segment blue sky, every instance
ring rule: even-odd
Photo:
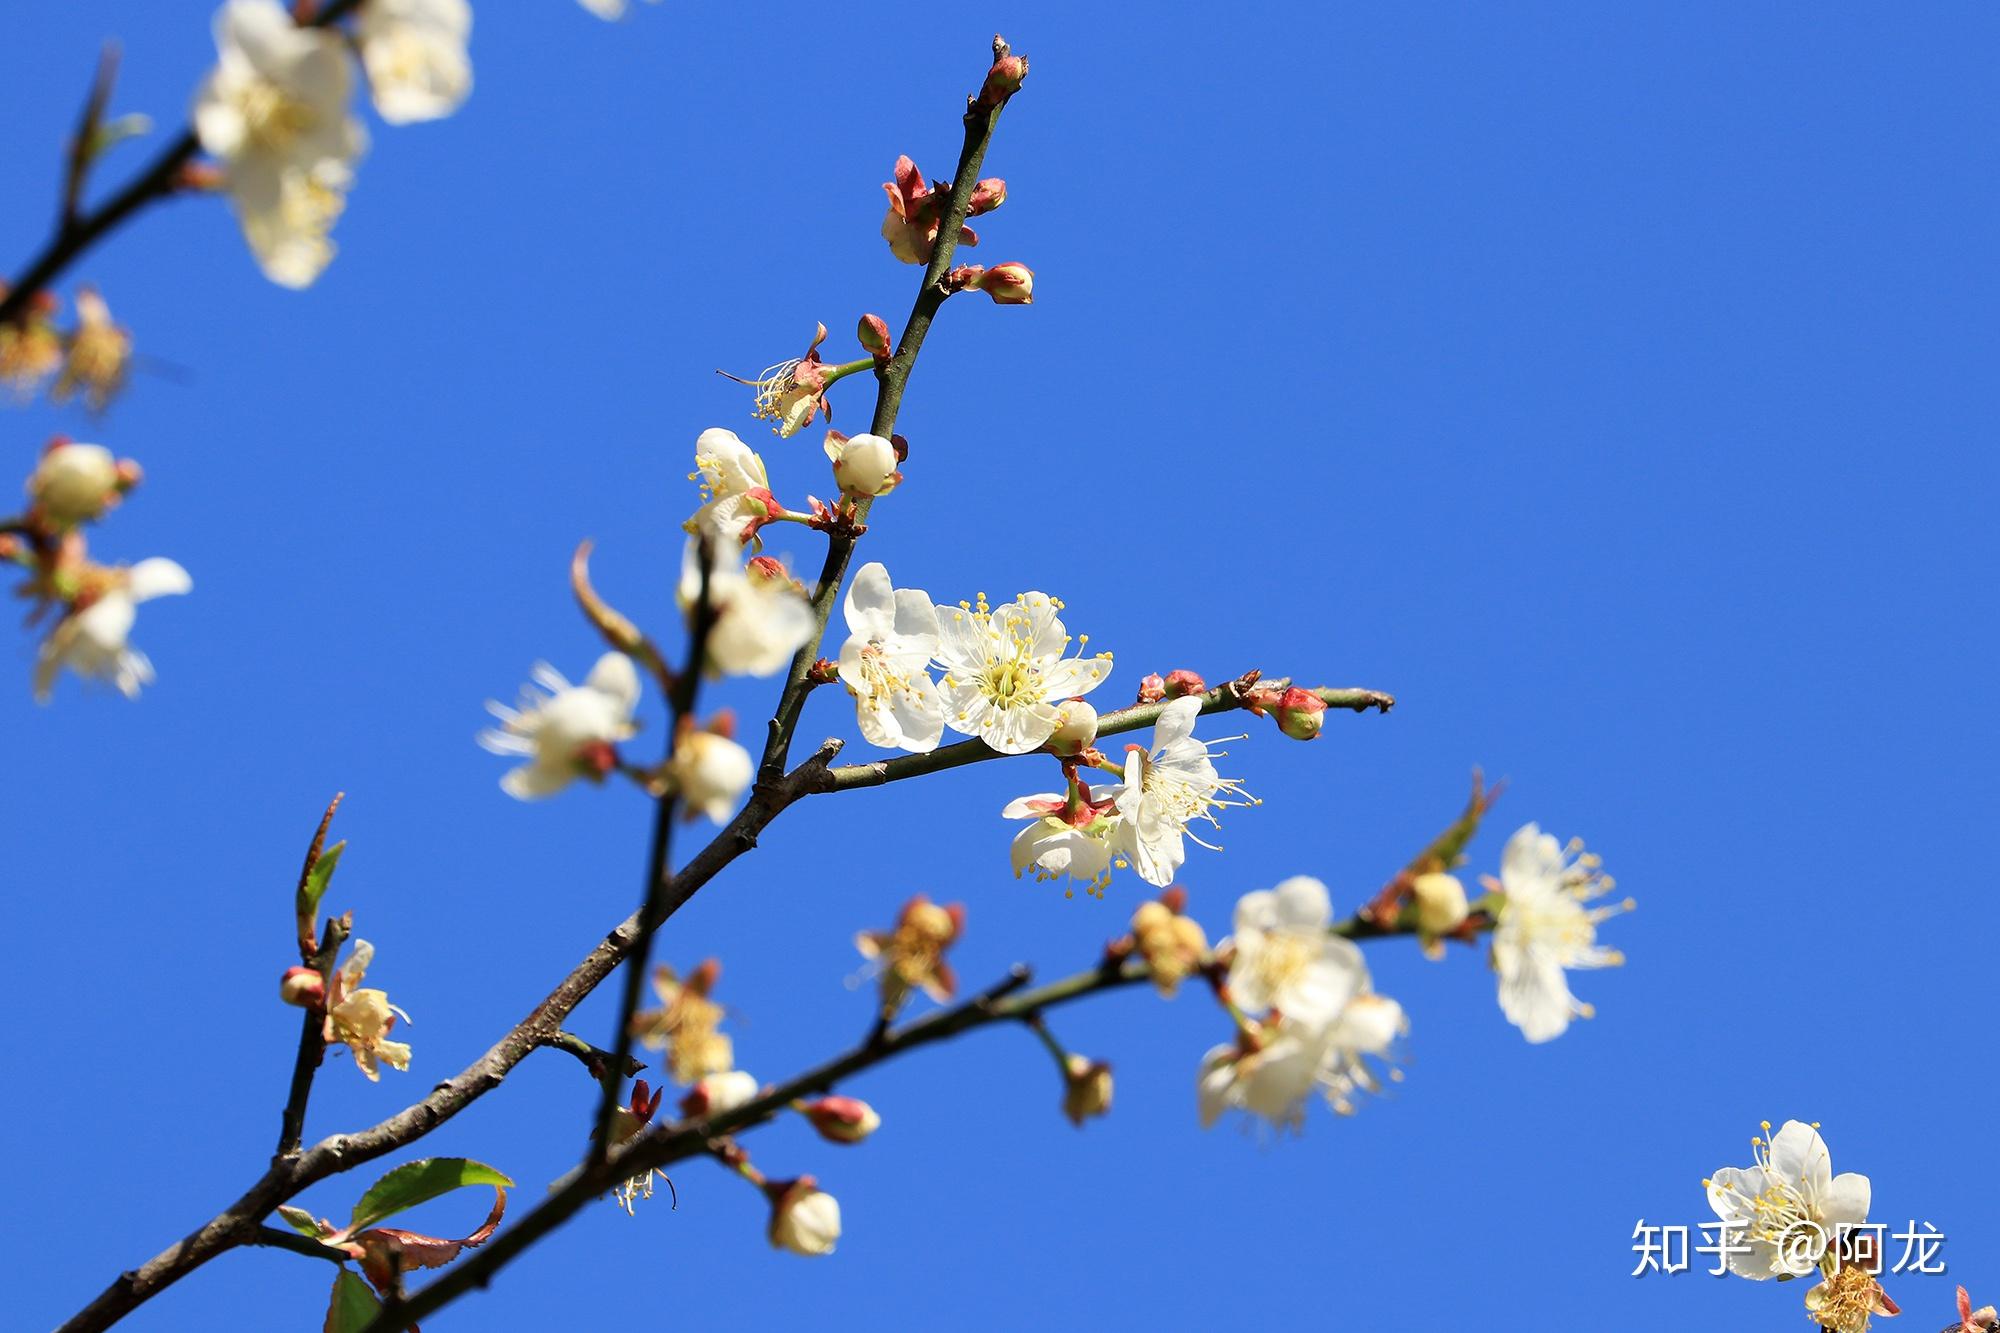
[[[332,892],[379,950],[372,974],[415,1018],[416,1067],[371,1086],[341,1060],[322,1075],[308,1137],[372,1124],[479,1054],[634,904],[648,811],[627,789],[517,806],[471,734],[541,656],[579,676],[599,649],[567,601],[565,559],[589,535],[606,595],[666,631],[694,435],[720,423],[761,444],[783,495],[824,487],[817,444],[764,437],[717,366],[747,374],[872,309],[901,324],[915,281],[877,239],[886,173],[899,151],[944,176],[995,27],[1034,61],[987,164],[1011,189],[976,258],[1035,267],[1034,307],[948,306],[905,403],[910,481],[877,509],[865,552],[940,599],[1044,588],[1118,661],[1111,698],[1152,669],[1267,670],[1396,693],[1390,717],[1335,715],[1310,747],[1255,727],[1230,764],[1265,801],[1184,869],[1195,912],[1219,935],[1238,893],[1311,872],[1350,909],[1452,815],[1474,764],[1511,782],[1470,869],[1491,870],[1506,831],[1530,818],[1598,849],[1640,909],[1606,928],[1630,964],[1577,982],[1600,1016],[1535,1049],[1501,1020],[1481,958],[1371,945],[1377,983],[1411,1012],[1405,1081],[1346,1121],[1318,1113],[1291,1143],[1196,1126],[1192,1070],[1227,1025],[1204,998],[1128,993],[1059,1015],[1062,1039],[1117,1066],[1117,1113],[1079,1133],[1059,1118],[1050,1062],[1025,1032],[996,1031],[875,1072],[854,1086],[886,1119],[866,1147],[837,1150],[786,1124],[749,1140],[768,1171],[814,1171],[845,1205],[840,1253],[812,1263],[768,1251],[757,1197],[708,1163],[678,1170],[680,1210],[596,1208],[436,1325],[544,1329],[610,1281],[623,1309],[685,1322],[1154,1327],[1216,1322],[1665,1329],[1799,1326],[1798,1286],[1629,1276],[1634,1221],[1699,1222],[1704,1174],[1743,1161],[1760,1118],[1822,1121],[1838,1168],[1871,1174],[1877,1218],[1936,1222],[1954,1275],[1890,1280],[1918,1329],[1945,1322],[1955,1279],[1993,1300],[2000,1230],[1985,1204],[1992,941],[1975,839],[1994,806],[1991,594],[1996,264],[1990,6],[1942,3],[1915,14],[1763,4],[1257,7],[1012,5],[935,12],[644,5],[620,26],[553,1],[478,7],[476,93],[454,120],[376,133],[326,278],[302,296],[263,281],[218,202],[162,206],[83,263],[148,354],[185,372],[143,375],[103,422],[41,406],[0,415],[18,474],[58,429],[140,458],[148,481],[95,539],[102,556],[179,558],[197,590],[141,615],[160,680],[137,705],[67,687],[48,709],[29,702],[30,637],[14,634],[0,707],[0,879],[13,903],[1,1111],[15,1201],[0,1222],[25,1326],[47,1326],[234,1197],[269,1155],[297,1019],[274,1001],[299,850],[333,790],[351,851]],[[918,890],[969,904],[960,971],[976,984],[1022,959],[1055,976],[1088,963],[1141,896],[1128,877],[1101,904],[1010,879],[999,806],[1047,776],[1025,759],[801,806],[670,924],[662,957],[721,956],[743,1066],[777,1079],[850,1042],[867,1023],[850,937]],[[10,16],[13,77],[0,86],[0,255],[11,270],[42,241],[59,149],[102,37],[126,43],[119,107],[176,124],[210,53],[206,8],[75,0]],[[593,1094],[571,1061],[546,1056],[421,1145],[510,1170],[528,1203],[575,1158]],[[239,1252],[142,1310],[131,1328],[318,1326],[327,1273],[287,1254]],[[804,734],[855,734],[842,697],[812,702]],[[754,718],[771,689],[739,681],[709,696]],[[304,1201],[338,1214],[364,1182],[331,1181]],[[835,390],[839,425],[866,420],[860,381]],[[480,1206],[458,1199],[413,1220],[471,1226]],[[604,1037],[609,991],[575,1025]]]

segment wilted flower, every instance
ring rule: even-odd
[[[1895,1316],[1901,1309],[1888,1295],[1874,1275],[1860,1264],[1849,1263],[1842,1266],[1806,1294],[1805,1303],[1810,1319],[1834,1333],[1867,1333],[1872,1315]]]
[[[866,1102],[846,1096],[827,1095],[808,1102],[795,1102],[793,1107],[809,1121],[822,1138],[834,1143],[849,1145],[861,1142],[874,1133],[881,1125],[880,1115]]]
[[[132,341],[129,331],[115,323],[102,296],[90,287],[82,287],[75,296],[78,324],[71,338],[61,374],[51,393],[58,403],[80,393],[91,412],[101,412],[124,386],[129,367]]]
[[[743,565],[719,553],[711,561],[708,596],[717,616],[708,637],[705,664],[710,675],[737,674],[768,676],[784,668],[797,650],[813,635],[815,625],[811,606],[797,584],[778,561],[760,556]],[[698,545],[691,542],[685,552],[679,594],[682,607],[691,613],[702,593]]]
[[[684,1117],[690,1119],[726,1114],[754,1100],[758,1094],[760,1086],[755,1077],[744,1071],[732,1069],[710,1073],[700,1078],[682,1099],[681,1108]]]
[[[1703,1182],[1712,1208],[1745,1248],[1726,1257],[1729,1271],[1755,1280],[1806,1275],[1817,1267],[1831,1277],[1839,1260],[1834,1244],[1841,1227],[1857,1228],[1865,1222],[1871,1196],[1870,1179],[1857,1173],[1831,1174],[1829,1150],[1816,1127],[1792,1119],[1768,1140],[1753,1137],[1754,1164],[1746,1168],[1723,1167]]]
[[[58,439],[44,452],[26,485],[34,517],[45,525],[62,529],[99,518],[137,480],[136,464],[121,464],[105,446]]]
[[[669,965],[656,966],[651,983],[663,1007],[634,1015],[633,1033],[647,1049],[666,1050],[673,1079],[691,1085],[705,1075],[730,1070],[733,1066],[733,1042],[718,1030],[725,1011],[709,997],[720,975],[720,962],[712,958],[703,962],[683,983]]]
[[[16,321],[0,322],[0,386],[8,386],[22,400],[30,398],[63,363],[63,345],[52,319],[57,309],[56,298],[48,293],[37,293]],[[6,285],[0,284],[0,296],[6,293]]]
[[[136,698],[141,688],[155,678],[149,658],[128,643],[138,604],[161,596],[186,594],[192,588],[191,578],[179,564],[166,558],[150,558],[126,569],[98,570],[42,644],[33,685],[38,701],[47,702],[59,669],[66,666],[81,678],[110,680],[127,698]]]
[[[767,1236],[772,1247],[809,1257],[832,1254],[841,1233],[840,1209],[834,1197],[818,1189],[814,1177],[805,1176],[789,1182],[775,1182],[766,1187],[773,1206]]]
[[[1000,753],[1019,754],[1041,748],[1056,730],[1061,701],[1094,690],[1111,673],[1111,654],[1102,652],[1090,658],[1062,656],[1072,641],[1058,615],[1064,604],[1039,592],[1027,592],[997,608],[990,608],[982,593],[976,602],[942,612],[937,663],[945,672],[942,684],[950,727],[979,738]],[[1078,641],[1079,654],[1089,637]]]
[[[455,111],[471,93],[472,69],[467,47],[473,18],[468,0],[365,0],[355,24],[355,33],[377,112],[390,124],[404,124],[441,118]]]
[[[927,668],[940,643],[938,614],[924,590],[894,588],[884,565],[872,561],[858,570],[845,598],[844,613],[851,634],[840,650],[838,676],[855,701],[858,722],[865,738],[873,745],[922,752],[936,748],[944,728],[944,707]]]
[[[1993,1304],[1974,1310],[1971,1305],[1971,1300],[1965,1286],[1959,1285],[1956,1291],[1957,1309],[1961,1322],[1955,1329],[1947,1329],[1944,1333],[1984,1333],[2000,1327],[2000,1313]]]
[[[924,894],[916,894],[904,906],[890,931],[862,931],[855,936],[858,951],[878,966],[884,1010],[895,1010],[911,990],[920,989],[941,1004],[955,994],[955,975],[943,956],[962,934],[964,919],[963,904],[936,905]]]
[[[581,686],[573,686],[547,663],[537,663],[531,677],[549,696],[525,686],[518,711],[489,700],[487,707],[501,725],[478,733],[477,742],[493,754],[527,757],[527,762],[509,771],[501,780],[503,790],[520,800],[540,799],[560,791],[578,776],[600,779],[616,764],[615,745],[636,734],[631,719],[641,689],[634,664],[623,653],[604,653]]]
[[[1113,1080],[1110,1064],[1072,1053],[1066,1057],[1063,1065],[1064,1091],[1062,1102],[1063,1112],[1073,1125],[1081,1127],[1088,1118],[1108,1115],[1112,1106]]]
[[[359,987],[375,951],[367,941],[356,939],[347,962],[335,972],[328,999],[323,1039],[329,1044],[345,1044],[352,1052],[357,1065],[370,1081],[379,1081],[379,1066],[385,1064],[397,1070],[407,1070],[412,1050],[407,1044],[386,1039],[398,1019],[409,1023],[408,1015],[388,1001],[384,990]]]
[[[891,441],[870,433],[848,437],[829,432],[823,448],[832,463],[834,479],[843,494],[854,499],[879,497],[891,491],[902,479],[895,447]]]
[[[228,189],[245,236],[266,275],[283,286],[307,287],[335,253],[327,234],[343,206],[353,163],[365,148],[365,133],[348,112],[352,77],[342,36],[335,31],[297,26],[277,0],[227,0],[215,19],[219,61],[196,95],[193,117],[202,148],[225,162]]]
[[[614,1109],[608,1141],[613,1145],[625,1143],[638,1135],[653,1120],[664,1096],[664,1087],[650,1090],[646,1080],[640,1079],[634,1082],[629,1105]],[[652,1197],[655,1176],[666,1180],[665,1173],[655,1167],[622,1181],[614,1193],[621,1207],[631,1216],[636,1199]]]
[[[1615,882],[1598,871],[1598,858],[1581,853],[1580,841],[1566,848],[1531,823],[1516,831],[1504,850],[1499,881],[1487,880],[1488,887],[1505,895],[1492,935],[1491,954],[1499,985],[1499,1001],[1504,1014],[1531,1043],[1547,1042],[1565,1032],[1573,1016],[1591,1017],[1593,1010],[1569,992],[1565,970],[1614,966],[1623,962],[1622,953],[1596,945],[1596,924],[1633,906],[1630,900],[1615,906],[1588,907],[1584,905],[1609,891]]]
[[[754,764],[748,752],[733,739],[733,717],[726,712],[718,715],[705,730],[695,728],[690,718],[678,736],[667,770],[680,796],[685,816],[690,819],[702,814],[717,824],[725,823],[754,778]]]
[[[1178,889],[1171,889],[1158,900],[1148,900],[1139,906],[1130,920],[1134,947],[1149,968],[1153,982],[1162,996],[1172,997],[1181,982],[1200,967],[1208,952],[1208,942],[1200,923],[1184,913],[1185,893]]]
[[[1230,806],[1245,806],[1257,803],[1235,780],[1220,777],[1213,766],[1209,744],[1191,735],[1203,702],[1197,697],[1185,696],[1166,705],[1154,727],[1155,748],[1150,754],[1137,745],[1128,749],[1124,782],[1117,790],[1118,824],[1112,838],[1114,850],[1126,857],[1146,882],[1163,887],[1171,884],[1185,858],[1184,838],[1219,851],[1187,830],[1197,818],[1219,826],[1213,811]]]
[[[772,421],[774,432],[782,438],[795,435],[819,415],[831,415],[825,395],[828,387],[847,375],[875,364],[871,358],[830,368],[822,362],[818,349],[828,335],[823,323],[817,325],[815,335],[805,355],[776,363],[751,380],[721,372],[726,377],[756,390],[753,406],[753,418]]]

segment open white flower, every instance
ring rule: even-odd
[[[1071,640],[1058,616],[1062,603],[1039,592],[1026,592],[1012,602],[990,609],[982,593],[976,602],[940,613],[941,642],[936,661],[945,673],[942,684],[947,709],[946,720],[955,731],[977,736],[999,753],[1024,754],[1045,745],[1058,724],[1060,703],[1096,688],[1111,673],[1111,655],[1063,657]]]
[[[348,112],[352,77],[343,38],[335,31],[297,26],[277,0],[226,0],[214,23],[220,60],[197,92],[192,118],[203,149],[225,163],[227,184],[243,232],[266,275],[283,286],[304,287],[314,280],[334,255],[328,235],[352,179],[351,166],[365,149],[365,133]]]
[[[1597,908],[1584,905],[1612,889],[1614,881],[1598,872],[1598,858],[1581,854],[1581,842],[1566,848],[1531,822],[1512,835],[1504,851],[1499,881],[1487,880],[1488,887],[1505,895],[1490,942],[1492,962],[1498,975],[1499,1001],[1504,1014],[1531,1043],[1547,1042],[1565,1032],[1573,1016],[1590,1017],[1594,1010],[1576,998],[1567,987],[1566,969],[1599,968],[1623,963],[1621,953],[1596,945],[1596,923],[1631,907],[1631,901]]]
[[[379,1067],[385,1064],[394,1069],[407,1070],[412,1055],[409,1044],[387,1039],[399,1019],[408,1024],[410,1016],[387,1000],[384,990],[359,986],[375,953],[371,943],[357,938],[347,961],[333,975],[323,1026],[323,1039],[329,1044],[347,1044],[358,1066],[371,1082],[379,1081]]]
[[[1351,941],[1329,933],[1332,911],[1326,885],[1308,876],[1295,876],[1273,888],[1244,894],[1235,908],[1229,981],[1230,997],[1248,1013],[1275,1011],[1311,1024],[1336,1021],[1348,1003],[1368,987],[1369,973],[1359,948]]]
[[[151,558],[123,570],[109,571],[110,583],[92,602],[59,621],[42,644],[33,682],[37,701],[48,702],[58,670],[66,666],[81,678],[108,680],[127,698],[136,698],[142,687],[154,679],[153,667],[146,656],[128,643],[138,604],[162,596],[187,594],[192,588],[191,578],[182,566],[167,558]]]
[[[1317,1078],[1329,1105],[1343,1116],[1355,1110],[1354,1097],[1359,1092],[1379,1093],[1382,1082],[1365,1058],[1386,1059],[1396,1041],[1409,1029],[1401,1004],[1389,997],[1365,990],[1352,997],[1329,1028]],[[1401,1076],[1393,1070],[1390,1077]]]
[[[1754,1280],[1809,1274],[1817,1267],[1830,1276],[1838,1265],[1840,1229],[1864,1224],[1872,1195],[1868,1177],[1857,1173],[1832,1174],[1829,1151],[1816,1127],[1792,1119],[1768,1140],[1753,1138],[1754,1163],[1748,1168],[1720,1168],[1704,1184],[1711,1207],[1730,1231],[1729,1242],[1748,1247],[1746,1252],[1727,1255],[1729,1271]]]
[[[1220,777],[1213,766],[1209,744],[1191,736],[1203,700],[1187,695],[1168,704],[1155,723],[1155,747],[1150,754],[1137,748],[1128,752],[1124,783],[1118,788],[1117,803],[1121,818],[1114,839],[1114,850],[1129,860],[1147,882],[1162,887],[1170,885],[1186,857],[1184,838],[1219,851],[1187,830],[1197,818],[1218,825],[1213,812],[1219,808],[1257,804],[1235,780]]]
[[[1081,802],[1072,815],[1066,797],[1060,793],[1041,793],[1015,799],[1002,809],[1002,818],[1030,821],[1011,842],[1011,863],[1017,878],[1032,868],[1035,880],[1046,881],[1067,878],[1086,882],[1086,892],[1100,898],[1108,884],[1112,852],[1111,839],[1116,817],[1106,812],[1110,803],[1097,800],[1086,786],[1081,793]]]
[[[1279,1130],[1301,1128],[1307,1101],[1317,1086],[1327,1046],[1327,1029],[1320,1025],[1287,1019],[1264,1030],[1262,1046],[1247,1054],[1234,1044],[1216,1046],[1203,1059],[1198,1078],[1198,1108],[1203,1128],[1212,1127],[1226,1110],[1237,1109],[1261,1118]]]
[[[377,112],[390,124],[405,124],[447,117],[465,101],[472,87],[472,68],[467,48],[473,17],[468,0],[365,0],[354,28]]]
[[[697,438],[695,453],[696,472],[691,476],[702,483],[704,502],[684,526],[689,533],[707,536],[716,550],[729,551],[743,546],[745,526],[765,516],[769,494],[768,476],[762,458],[733,432],[723,428],[708,428]]]
[[[941,641],[937,613],[925,591],[894,588],[883,564],[871,561],[857,572],[843,605],[850,635],[839,653],[838,675],[855,701],[860,729],[871,745],[922,752],[934,749],[942,737],[945,709],[927,668]]]
[[[501,725],[478,733],[477,742],[491,753],[526,757],[527,762],[509,771],[500,781],[504,791],[522,801],[543,798],[563,790],[578,776],[602,777],[616,761],[612,747],[636,733],[631,720],[641,688],[632,659],[615,652],[602,655],[582,685],[573,685],[546,663],[536,663],[531,676],[547,697],[532,686],[524,688],[518,711],[490,701],[488,707]]]
[[[784,668],[816,629],[810,603],[782,565],[769,557],[758,557],[743,565],[730,556],[718,553],[711,561],[708,595],[717,615],[707,641],[705,664],[709,675],[738,674],[766,677]],[[690,542],[685,551],[678,598],[690,616],[701,595],[702,581],[697,543]]]

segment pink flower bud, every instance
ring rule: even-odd
[[[309,1009],[323,1006],[325,998],[325,983],[320,973],[310,967],[294,966],[286,970],[281,979],[280,998],[286,1004]]]
[[[968,216],[978,216],[997,208],[1005,202],[1007,195],[1006,182],[999,178],[987,178],[977,182],[969,200]]]
[[[1166,682],[1161,676],[1156,673],[1148,675],[1142,679],[1137,698],[1140,703],[1158,702],[1166,697]]]
[[[681,1110],[685,1118],[696,1119],[728,1113],[754,1100],[758,1093],[759,1085],[755,1077],[739,1069],[707,1074],[700,1079],[682,1099]]]
[[[978,288],[987,293],[996,304],[1032,304],[1033,271],[1020,262],[1007,262],[987,268],[977,281]]]
[[[1300,740],[1312,740],[1320,733],[1326,706],[1316,693],[1292,686],[1286,690],[1278,702],[1275,713],[1278,726],[1285,736]]]
[[[1029,64],[1026,57],[1009,53],[1001,54],[990,69],[977,100],[981,105],[992,106],[1004,104],[1022,85],[1028,73]]]
[[[892,347],[888,326],[882,317],[872,314],[865,314],[860,318],[857,328],[857,339],[863,348],[878,360],[887,358],[891,355]]]
[[[802,1112],[821,1136],[829,1141],[842,1144],[858,1143],[870,1136],[881,1125],[878,1113],[866,1102],[843,1096],[829,1095],[803,1105]]]
[[[1165,679],[1165,696],[1170,699],[1205,693],[1207,688],[1205,681],[1199,674],[1190,670],[1178,669],[1168,673]]]

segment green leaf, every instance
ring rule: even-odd
[[[302,928],[309,930],[318,910],[319,904],[329,885],[331,878],[346,845],[344,840],[326,849],[317,860],[298,891],[296,909]]]
[[[361,1277],[343,1267],[335,1277],[323,1333],[358,1333],[369,1325],[381,1309],[380,1302]]]
[[[330,1233],[330,1229],[322,1226],[319,1221],[307,1210],[287,1205],[280,1205],[277,1210],[280,1215],[292,1228],[311,1239],[320,1240]]]
[[[489,1166],[466,1158],[431,1158],[409,1163],[394,1169],[379,1179],[356,1204],[348,1231],[353,1232],[373,1226],[392,1215],[457,1189],[482,1184],[502,1188],[512,1187],[513,1180]]]

